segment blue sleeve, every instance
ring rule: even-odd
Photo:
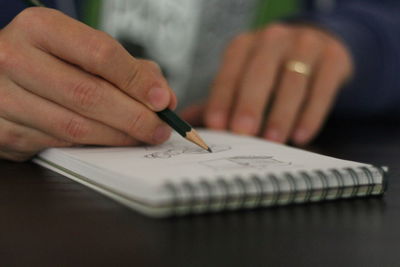
[[[340,91],[334,110],[333,115],[358,117],[381,116],[393,116],[400,117],[400,0],[343,0],[337,2],[336,8],[327,13],[311,12],[307,19],[331,32],[344,42],[352,55],[355,65],[354,78]]]
[[[27,7],[27,5],[24,1],[20,0],[0,0],[0,29],[4,27],[9,23],[10,23],[13,18],[25,8]],[[51,7],[55,7],[55,1],[53,0],[43,0],[42,2],[46,4],[46,6]]]

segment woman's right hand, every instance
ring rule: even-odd
[[[144,60],[135,59],[116,41],[106,34],[91,28],[55,10],[46,8],[28,8],[23,11],[6,27],[0,31],[0,158],[21,161],[27,160],[41,150],[48,147],[60,147],[85,144],[118,146],[133,145],[142,142],[157,144],[167,140],[170,134],[170,128],[158,118],[155,112],[168,108],[176,108],[176,97],[163,77],[157,64]]]

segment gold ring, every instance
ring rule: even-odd
[[[292,60],[287,62],[286,67],[289,71],[292,71],[299,74],[306,76],[310,76],[311,72],[311,68],[310,65],[300,61]]]

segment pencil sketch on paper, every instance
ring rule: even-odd
[[[276,159],[272,156],[236,156],[234,157],[216,159],[199,162],[202,165],[210,168],[217,171],[225,170],[240,169],[265,169],[274,167],[289,166],[293,164],[289,162],[284,162]]]
[[[204,150],[204,149],[194,146],[178,146],[167,145],[159,147],[158,151],[151,153],[145,155],[146,158],[161,159],[171,158],[177,156],[185,154],[208,154],[209,152]],[[214,153],[218,153],[226,151],[231,150],[231,147],[228,145],[221,145],[211,144],[209,146],[213,152]]]

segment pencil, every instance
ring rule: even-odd
[[[211,153],[213,152],[208,145],[204,142],[196,131],[186,122],[182,119],[175,113],[169,109],[164,110],[159,112],[156,112],[159,117],[170,126],[178,133],[186,139]],[[26,3],[31,6],[38,6],[45,7],[45,5],[39,0],[25,0]]]
[[[211,153],[212,151],[208,145],[202,140],[198,133],[194,130],[192,126],[182,119],[175,113],[169,109],[165,109],[165,110],[158,112],[157,113],[158,116],[178,133],[183,137],[189,141],[195,144]]]

